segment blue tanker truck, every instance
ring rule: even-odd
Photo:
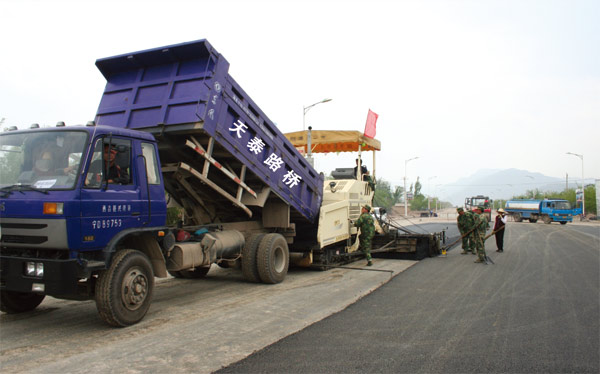
[[[505,211],[517,222],[521,222],[525,219],[534,224],[539,218],[545,223],[549,224],[553,222],[559,222],[565,224],[573,221],[573,216],[579,214],[577,209],[573,209],[567,200],[555,199],[547,199],[543,200],[510,200],[505,203]]]
[[[107,81],[94,121],[84,126],[66,126],[63,122],[47,129],[33,124],[31,128],[0,133],[0,310],[11,314],[35,309],[47,294],[60,299],[95,300],[100,317],[111,326],[129,326],[142,320],[151,303],[155,277],[203,278],[212,265],[241,269],[246,281],[276,284],[284,280],[291,260],[307,265],[339,260],[345,255],[358,254],[350,249],[358,231],[350,223],[360,215],[360,206],[372,202],[373,192],[361,179],[330,182],[317,172],[229,74],[229,63],[205,39],[96,60],[96,65]],[[167,207],[174,204],[183,212],[177,224],[167,226]],[[438,242],[431,236],[415,237],[407,251],[415,251],[417,241],[431,249]],[[379,141],[358,136],[357,144],[370,144],[373,150],[380,150]]]

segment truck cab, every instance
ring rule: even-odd
[[[562,224],[566,224],[567,222],[571,222],[574,214],[570,203],[566,200],[543,200],[540,205],[540,210],[542,219],[545,223],[558,222]]]
[[[482,213],[487,217],[488,221],[491,221],[491,215],[492,205],[493,201],[488,196],[478,195],[477,196],[469,197],[465,198],[465,209],[472,210],[479,206],[481,206],[484,208]]]
[[[0,136],[0,180],[1,306],[3,311],[20,311],[35,308],[47,294],[60,298],[88,298],[92,293],[96,273],[109,267],[113,254],[129,240],[127,233],[147,227],[165,226],[166,204],[155,139],[150,135],[142,132],[91,125],[85,126],[38,128],[3,132]]]

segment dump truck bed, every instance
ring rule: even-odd
[[[183,188],[174,182],[175,178],[167,178],[166,189],[177,197],[186,188],[188,195],[198,193],[197,199],[214,202],[218,208],[220,221],[234,221],[241,216],[262,214],[265,199],[273,199],[274,194],[291,207],[291,220],[314,222],[318,217],[322,196],[323,177],[310,165],[238,84],[228,73],[230,63],[205,40],[190,42],[100,59],[95,63],[107,82],[96,116],[97,124],[152,132],[159,141],[159,150],[164,172],[178,171],[179,175],[194,176],[201,182]],[[230,205],[222,202],[231,203],[239,209],[230,209]]]

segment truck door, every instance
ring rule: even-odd
[[[138,176],[138,183],[140,187],[140,194],[142,201],[141,209],[144,226],[165,226],[166,212],[165,195],[161,177],[159,161],[158,163],[156,144],[150,142],[136,141],[136,154],[141,155],[136,157],[135,163],[139,171]]]
[[[142,205],[140,187],[137,181],[138,172],[132,159],[133,152],[132,141],[128,139],[113,137],[105,137],[96,140],[92,154],[89,156],[81,193],[81,222],[82,244],[83,248],[96,248],[103,247],[117,234],[124,229],[142,226]]]
[[[551,214],[550,205],[550,203],[546,201],[543,201],[541,207],[541,214],[546,215],[547,215]]]

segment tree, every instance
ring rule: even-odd
[[[396,187],[393,193],[394,203],[395,204],[400,202],[402,198],[404,192],[404,188],[400,186],[396,186]]]
[[[410,203],[411,211],[426,210],[428,206],[428,198],[423,195],[419,194],[414,196],[412,201]]]
[[[590,213],[594,213],[598,216],[598,208],[596,204],[597,201],[596,196],[597,193],[595,185],[589,185],[585,187],[585,200],[586,214]]]
[[[422,186],[419,180],[419,178],[418,176],[414,186],[414,196],[415,198],[420,195],[421,196],[422,196],[420,192],[422,187]],[[412,189],[412,186],[411,187]]]
[[[373,205],[376,206],[383,207],[389,209],[396,203],[394,194],[391,192],[391,188],[390,183],[386,181],[381,179],[377,179],[376,187],[373,199]]]
[[[507,200],[501,199],[497,199],[493,201],[493,209],[495,209],[504,208]]]

